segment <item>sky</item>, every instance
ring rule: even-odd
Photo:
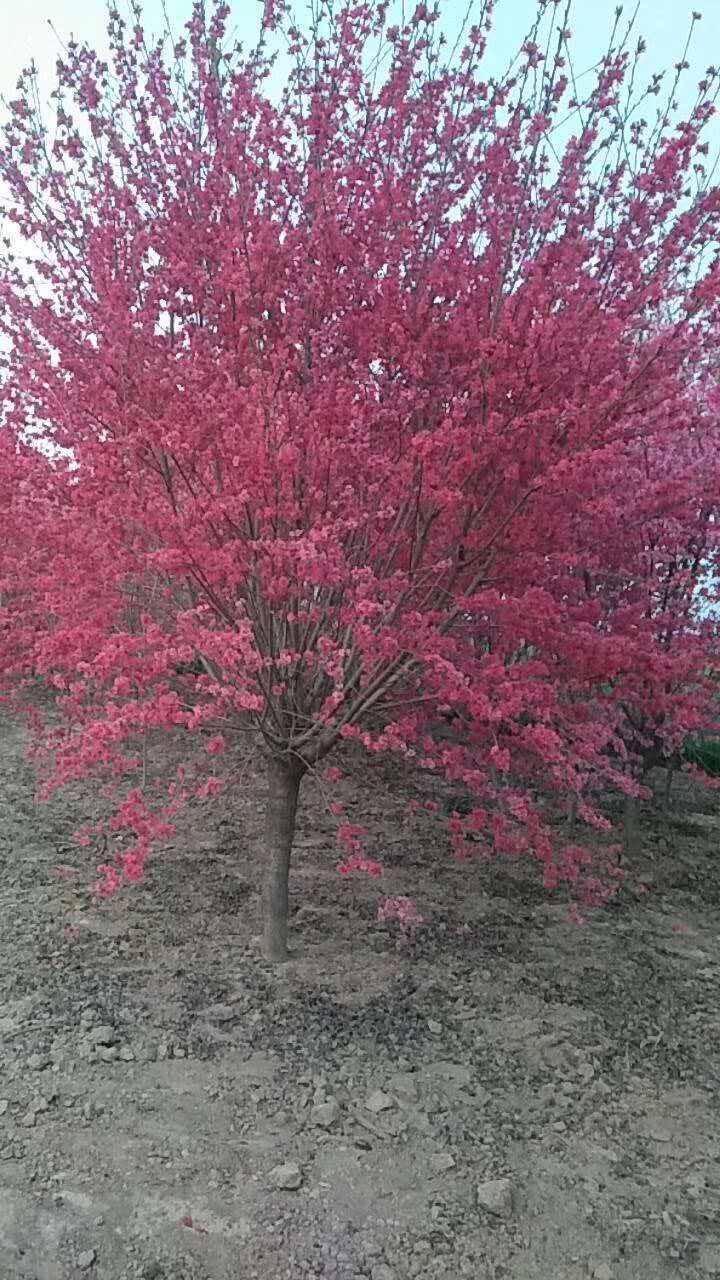
[[[49,19],[60,37],[87,39],[95,48],[104,49],[105,0],[11,0],[4,7],[0,53],[0,96],[12,96],[20,70],[33,58],[41,73],[41,84],[48,90],[52,85],[54,61],[60,50],[58,39],[49,24]],[[639,29],[648,42],[647,72],[674,64],[682,53],[693,8],[703,12],[703,20],[697,27],[689,59],[692,69],[687,78],[687,99],[709,62],[720,63],[720,0],[640,0]],[[576,70],[590,67],[605,46],[618,0],[575,0],[571,26]],[[492,70],[502,69],[530,25],[535,6],[534,0],[498,0],[496,23],[491,45],[498,63]],[[257,29],[260,7],[258,0],[230,0],[233,13],[232,26],[239,39],[250,39]],[[444,20],[450,30],[457,28],[467,7],[467,0],[440,0]],[[162,0],[144,0],[143,7],[147,27],[158,32],[163,28]],[[190,0],[164,0],[173,25],[180,28],[188,11]],[[634,9],[636,0],[625,0],[624,17]],[[306,8],[305,0],[298,0],[297,9],[300,15]],[[121,9],[129,7],[128,0],[116,0]]]

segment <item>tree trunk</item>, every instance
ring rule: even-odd
[[[294,836],[299,789],[304,770],[299,762],[290,757],[283,758],[273,757],[268,764],[268,790],[265,823],[266,862],[263,889],[263,950],[266,958],[274,962],[281,962],[287,959],[288,887],[292,844]]]
[[[570,800],[567,817],[567,835],[571,840],[574,836],[576,831],[579,803],[579,799],[577,795],[573,794]]]
[[[640,853],[640,806],[639,797],[625,794],[624,811],[624,819],[625,851],[628,856],[633,857]]]
[[[671,791],[675,768],[674,761],[666,766],[663,792],[662,815],[667,817],[669,815],[671,806]]]

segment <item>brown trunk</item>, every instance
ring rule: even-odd
[[[299,762],[289,757],[281,758],[273,757],[268,764],[268,790],[265,825],[266,862],[263,889],[263,950],[266,958],[274,962],[281,962],[287,959],[288,887],[292,844],[294,835],[299,789],[304,770]]]

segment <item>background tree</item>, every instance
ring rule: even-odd
[[[716,509],[718,438],[713,392],[707,399],[695,391],[686,411],[685,441],[675,440],[672,454],[639,449],[633,468],[629,458],[622,478],[609,474],[604,483],[625,485],[638,496],[619,516],[619,557],[607,546],[600,560],[591,554],[583,574],[585,594],[601,609],[598,627],[614,647],[622,645],[622,658],[612,682],[588,690],[586,695],[614,730],[610,751],[615,765],[625,771],[625,840],[629,852],[637,852],[639,837],[638,799],[653,769],[666,768],[665,805],[667,809],[672,771],[679,766],[685,737],[713,727],[718,716],[712,662],[716,649],[718,622],[713,605],[712,569],[717,547]],[[598,774],[591,781],[596,790],[607,780]],[[634,556],[627,556],[627,543],[634,543]]]
[[[52,129],[42,122],[33,75],[24,76],[10,111],[0,165],[14,231],[29,247],[29,260],[4,255],[0,323],[11,345],[3,366],[3,431],[19,438],[32,424],[55,449],[48,501],[24,511],[43,556],[27,569],[25,619],[32,618],[31,665],[59,690],[62,727],[48,730],[55,784],[96,771],[127,787],[111,822],[127,843],[102,870],[106,890],[140,876],[151,842],[168,834],[195,757],[234,761],[243,734],[263,745],[268,771],[264,947],[273,960],[286,956],[288,873],[300,781],[346,738],[404,755],[465,785],[474,802],[452,831],[459,845],[469,830],[501,854],[529,850],[542,861],[547,885],[569,880],[589,897],[602,891],[582,846],[554,841],[538,786],[568,794],[594,769],[607,771],[615,723],[578,694],[617,679],[637,653],[621,626],[608,635],[606,606],[584,579],[610,565],[635,582],[646,546],[623,535],[641,457],[683,453],[700,430],[696,395],[718,338],[717,191],[703,171],[703,138],[718,80],[709,72],[690,120],[676,125],[664,108],[654,128],[642,122],[632,88],[635,63],[618,28],[584,102],[573,88],[566,27],[547,3],[506,78],[483,73],[492,7],[484,4],[457,51],[445,50],[437,11],[420,4],[404,26],[382,4],[316,5],[310,32],[297,30],[283,5],[266,5],[258,46],[247,53],[226,42],[227,5],[196,4],[184,40],[153,43],[110,9],[110,62],[74,42],[59,64]],[[159,728],[186,735],[186,765],[163,799],[132,785],[142,767],[137,738]],[[646,536],[689,501],[683,467],[643,500]],[[291,68],[278,102],[267,89],[277,31],[287,37]],[[360,831],[342,822],[350,866],[364,866]],[[448,743],[428,731],[450,708],[460,729]],[[199,784],[204,795],[222,789],[220,768]]]

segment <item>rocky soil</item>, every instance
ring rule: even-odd
[[[91,788],[68,790],[48,805],[36,805],[21,732],[0,723],[0,1271],[1,1280],[411,1280],[664,1280],[720,1276],[720,825],[716,795],[681,787],[671,821],[646,813],[645,897],[629,893],[581,927],[568,922],[563,904],[547,900],[530,869],[457,865],[439,844],[433,824],[408,817],[388,769],[368,766],[344,796],[373,833],[369,852],[386,865],[385,881],[340,879],[320,787],[310,786],[303,808],[293,891],[293,962],[275,972],[258,957],[256,946],[261,786],[250,776],[230,807],[198,810],[139,887],[98,908],[92,903],[91,857],[82,867],[70,834],[98,804]],[[409,943],[374,918],[384,893],[412,893],[427,923]]]

